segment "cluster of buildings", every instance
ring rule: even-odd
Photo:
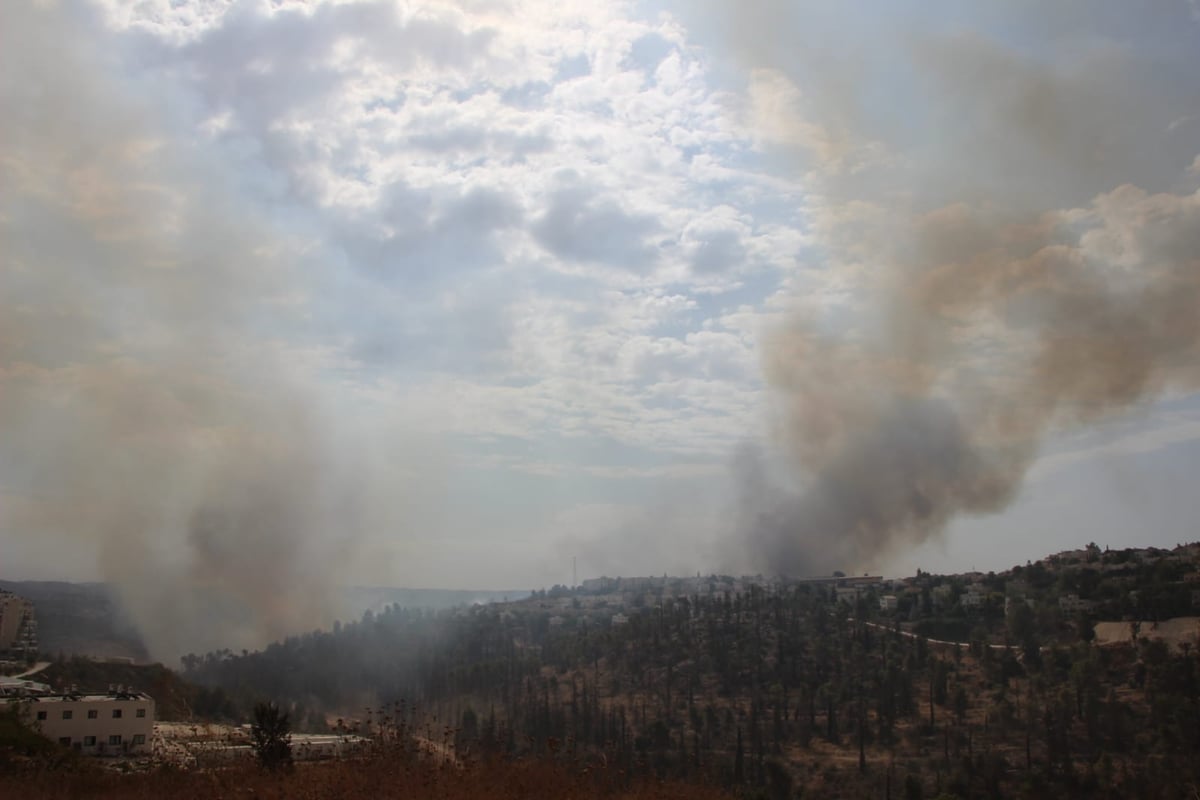
[[[703,576],[699,574],[693,577],[602,577],[583,580],[578,591],[585,595],[618,595],[626,601],[641,596],[647,600],[698,595],[738,594],[747,591],[752,587],[760,588],[805,585],[827,588],[837,593],[836,597],[850,596],[882,583],[884,579],[878,576],[848,576],[840,574],[826,577],[796,578],[781,577],[769,578],[760,574],[739,576],[717,575]]]
[[[156,735],[156,703],[150,695],[123,685],[109,685],[106,691],[79,691],[76,686],[62,692],[37,679],[37,671],[46,664],[32,665],[38,653],[37,632],[34,603],[11,592],[0,590],[0,669],[0,713],[14,709],[22,722],[48,740],[83,755],[156,759],[181,765],[219,763],[252,755],[247,727],[226,729],[218,741],[197,736],[195,726],[166,724]],[[292,738],[294,756],[298,761],[348,756],[364,743],[356,736],[295,734]]]
[[[964,584],[954,580],[944,580],[931,586],[923,585],[911,578],[887,582],[880,588],[890,592],[878,596],[879,609],[886,613],[894,613],[908,608],[914,617],[923,611],[933,613],[944,612],[957,606],[968,613],[981,611],[986,607],[999,608],[1001,603],[1006,617],[1017,604],[1034,606],[1029,587],[1021,581],[1006,581],[1002,591],[992,589],[976,576],[968,576],[969,580]],[[1065,613],[1091,609],[1094,604],[1073,594],[1058,598],[1060,607]],[[927,589],[929,604],[926,610],[920,600]],[[857,596],[848,594],[845,599],[852,603]],[[839,589],[839,600],[843,599],[844,590]]]
[[[742,591],[746,586],[756,582],[765,583],[761,576],[735,578],[728,576],[719,576],[671,577],[665,576],[618,577],[612,578],[605,576],[584,580],[579,588],[582,593],[590,595],[628,595],[644,593],[651,593],[668,597],[720,592],[725,590]]]
[[[627,577],[601,577],[584,580],[575,590],[559,585],[546,592],[536,593],[530,600],[550,613],[547,624],[551,628],[559,628],[579,620],[622,627],[630,622],[630,613],[639,608],[654,608],[667,599],[701,596],[737,595],[757,588],[770,589],[804,585],[814,587],[832,603],[843,601],[854,603],[859,596],[872,589],[879,589],[885,582],[880,576],[849,576],[838,574],[833,576],[806,578],[768,578],[761,575],[741,576],[716,575],[687,577],[653,576]],[[513,619],[512,611],[506,609],[499,612],[501,621]]]
[[[621,609],[652,606],[672,597],[746,592],[752,587],[812,586],[832,603],[853,605],[866,598],[886,614],[906,614],[912,618],[959,608],[968,613],[1003,610],[1005,617],[1018,606],[1035,606],[1035,596],[1041,603],[1054,604],[1065,615],[1096,611],[1100,603],[1078,591],[1035,591],[1021,579],[1002,579],[976,572],[948,578],[928,575],[892,580],[870,575],[803,578],[765,578],[761,575],[750,576],[640,577],[601,577],[584,580],[574,592],[562,586],[557,606],[566,610],[568,597],[582,598],[584,608],[598,604],[608,607],[612,624],[619,625],[629,621]],[[1083,569],[1107,574],[1129,569],[1125,563],[1115,564],[1099,546],[1093,545],[1048,557],[1044,562],[1050,570]],[[1200,564],[1200,544],[1182,546],[1172,551],[1149,548],[1126,551],[1129,563],[1142,564],[1181,562]],[[1192,607],[1200,611],[1200,570],[1192,576]],[[559,612],[551,620],[552,627],[562,626],[571,614]],[[1137,591],[1128,591],[1128,596],[1136,601]]]
[[[577,588],[557,587],[544,595],[541,607],[551,610],[550,627],[563,627],[575,616],[620,625],[628,623],[630,609],[655,606],[670,598],[743,593],[756,587],[777,589],[794,586],[810,586],[830,602],[853,606],[863,600],[877,605],[882,612],[915,620],[960,609],[970,615],[1010,615],[1017,607],[1055,607],[1065,616],[1111,609],[1093,594],[1066,581],[1058,581],[1058,575],[1090,571],[1105,582],[1119,581],[1132,567],[1165,564],[1193,569],[1179,583],[1189,590],[1190,608],[1200,612],[1200,542],[1167,550],[1150,547],[1110,553],[1094,544],[1050,556],[1033,567],[1041,567],[1055,585],[1047,586],[1044,579],[1035,587],[1017,575],[998,575],[975,572],[954,576],[919,575],[895,580],[870,575],[850,576],[839,573],[825,577],[803,578],[765,578],[761,575],[735,577],[717,575],[686,577],[601,577],[586,579]],[[1122,594],[1136,605],[1139,600],[1137,588],[1122,585]]]
[[[63,746],[89,755],[134,755],[149,752],[153,734],[155,702],[149,695],[120,686],[111,686],[106,693],[54,692],[48,684],[24,677],[0,677],[0,707],[16,709],[23,721],[43,736]],[[0,589],[0,664],[12,673],[34,659],[38,653],[37,626],[34,603],[12,592]]]
[[[999,575],[974,572],[958,576],[921,576],[886,582],[880,591],[891,591],[878,597],[881,611],[907,613],[911,618],[958,608],[969,613],[999,612],[1002,607],[1005,618],[1022,605],[1036,609],[1055,608],[1066,618],[1085,613],[1136,615],[1140,613],[1183,613],[1200,611],[1200,544],[1182,545],[1171,550],[1152,547],[1110,551],[1093,545],[1052,555],[1037,563]],[[1146,609],[1144,594],[1171,595],[1174,599],[1166,608]],[[838,588],[839,599],[854,600],[848,590]]]

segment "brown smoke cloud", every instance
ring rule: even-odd
[[[361,530],[383,518],[371,509],[380,488],[364,482],[356,467],[369,456],[334,425],[305,365],[276,342],[302,324],[301,248],[261,219],[236,190],[233,177],[175,130],[152,82],[129,75],[111,60],[97,31],[78,26],[56,5],[24,4],[7,10],[0,31],[0,247],[0,494],[0,523],[8,534],[42,545],[47,563],[71,550],[95,551],[104,578],[115,583],[154,656],[166,659],[207,648],[251,646],[331,620],[337,609],[333,594]]]
[[[1168,391],[1194,390],[1200,382],[1200,199],[1193,162],[1200,143],[1182,147],[1166,133],[1179,113],[1169,87],[1121,41],[1068,39],[1048,58],[1023,52],[977,31],[857,28],[852,20],[869,3],[844,6],[845,30],[823,26],[829,19],[766,1],[745,12],[727,9],[733,46],[752,71],[751,114],[771,146],[802,169],[815,197],[810,212],[827,271],[856,287],[854,307],[831,326],[804,297],[792,298],[788,320],[767,335],[763,358],[783,466],[749,453],[739,463],[742,514],[737,559],[750,568],[796,575],[877,564],[897,549],[934,538],[958,515],[998,513],[1011,503],[1049,433],[1093,423]],[[1034,6],[984,3],[1013,30],[1034,29],[1040,20]],[[871,115],[888,90],[880,65],[909,77],[899,112]],[[1153,7],[1190,25],[1185,8]]]

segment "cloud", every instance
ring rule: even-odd
[[[1195,418],[1195,413],[1162,414],[1158,424],[1149,430],[1130,430],[1128,426],[1122,426],[1078,443],[1068,441],[1059,445],[1056,449],[1039,458],[1031,470],[1030,477],[1035,478],[1051,475],[1072,465],[1091,461],[1099,457],[1110,458],[1115,456],[1146,455],[1168,448],[1186,444],[1200,440],[1200,421]]]
[[[385,188],[370,217],[346,220],[339,238],[355,267],[369,272],[383,283],[400,283],[415,290],[457,279],[461,274],[499,263],[503,257],[495,240],[497,234],[520,223],[523,212],[514,198],[489,188],[475,188],[454,196],[442,196],[398,182]]]
[[[628,57],[630,65],[643,70],[649,74],[653,74],[666,57],[671,54],[675,47],[674,43],[657,32],[649,32],[641,36],[632,42]]]
[[[686,226],[681,237],[688,254],[690,266],[697,273],[705,275],[740,272],[750,252],[743,241],[750,235],[749,226],[742,220],[736,210],[727,206],[722,206],[711,210],[703,216],[699,216]]]
[[[568,178],[569,185],[554,190],[549,197],[545,212],[534,222],[531,231],[536,240],[556,256],[574,261],[599,263],[639,272],[648,270],[652,265],[655,250],[645,239],[658,230],[658,225],[650,215],[624,209],[616,200]]]

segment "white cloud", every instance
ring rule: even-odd
[[[1165,448],[1200,440],[1200,416],[1194,413],[1159,413],[1151,420],[1138,420],[1136,430],[1120,430],[1131,426],[1118,426],[1116,431],[1108,432],[1099,443],[1087,442],[1072,446],[1069,440],[1037,461],[1030,473],[1031,480],[1041,480],[1072,465],[1097,460],[1109,459],[1114,456],[1146,455],[1154,453]]]

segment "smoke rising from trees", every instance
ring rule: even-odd
[[[813,190],[814,249],[832,277],[856,288],[850,302],[795,295],[762,350],[783,466],[750,452],[740,461],[741,509],[737,554],[749,568],[794,574],[876,564],[896,549],[935,537],[958,515],[1000,512],[1013,500],[1048,433],[1093,423],[1167,392],[1196,388],[1200,359],[1200,200],[1196,137],[1180,140],[1171,126],[1199,98],[1162,80],[1165,60],[1139,59],[1118,30],[1103,30],[1105,16],[1078,7],[991,3],[981,9],[1010,40],[959,27],[957,21],[886,19],[868,2],[841,7],[832,20],[828,4],[761,3],[718,10],[742,63],[752,70],[749,113],[765,144],[802,171]],[[1184,4],[1154,3],[1155,24],[1193,25]],[[879,98],[902,84],[907,102],[890,106]]]
[[[375,512],[380,493],[361,472],[372,448],[354,449],[350,431],[338,430],[301,364],[285,360],[276,337],[296,328],[301,245],[279,235],[240,198],[231,175],[172,130],[154,83],[127,75],[91,31],[84,31],[56,7],[27,4],[7,10],[0,35],[0,141],[0,411],[0,479],[17,490],[0,505],[4,526],[60,555],[74,549],[96,552],[104,578],[115,583],[154,656],[166,659],[190,649],[253,645],[330,620],[337,607],[330,595],[362,529]]]

